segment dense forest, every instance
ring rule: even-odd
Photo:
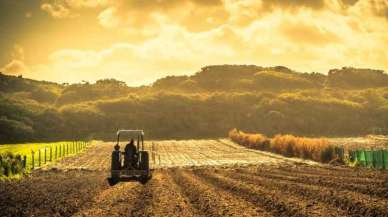
[[[94,83],[62,84],[33,80],[0,74],[0,143],[12,143],[28,141],[43,141],[73,139],[96,139],[113,140],[115,130],[122,128],[144,128],[149,139],[169,139],[226,137],[229,129],[236,128],[249,132],[260,132],[270,136],[279,133],[288,133],[304,136],[350,136],[370,134],[388,134],[388,74],[379,70],[348,68],[330,70],[327,75],[316,73],[299,73],[285,67],[262,67],[251,65],[218,65],[205,67],[191,76],[169,76],[158,80],[149,86],[129,87],[123,82],[112,79],[100,80]]]

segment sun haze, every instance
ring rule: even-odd
[[[0,71],[6,74],[19,75],[29,78],[59,82],[78,82],[85,80],[92,82],[104,78],[114,78],[125,81],[128,85],[140,85],[147,84],[167,75],[177,75],[192,74],[204,65],[225,64],[253,64],[265,66],[283,65],[298,71],[327,73],[329,69],[347,66],[388,70],[388,0],[298,0],[292,1],[270,0],[85,0],[1,0],[0,5],[0,50]]]

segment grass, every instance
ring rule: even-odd
[[[23,156],[27,157],[26,169],[23,171],[28,173],[32,167],[32,151],[34,151],[34,167],[39,167],[39,151],[41,154],[41,165],[45,164],[44,155],[44,151],[46,148],[46,162],[48,163],[50,159],[50,147],[51,149],[51,156],[52,162],[63,157],[63,156],[67,156],[71,155],[76,154],[76,146],[74,146],[72,141],[60,141],[62,142],[44,143],[37,143],[15,144],[4,144],[0,145],[0,156],[3,156],[3,165],[14,161],[13,158],[8,158],[5,156],[15,156],[20,155],[23,160]],[[20,176],[20,174],[12,174],[10,178],[16,178]],[[62,154],[67,147],[69,147],[68,154],[65,150],[66,155]],[[55,158],[55,150],[57,150],[57,158]],[[80,144],[83,142],[77,141],[79,142],[73,142]],[[2,175],[0,173],[0,178]],[[58,155],[61,153],[61,156]],[[77,147],[80,148],[80,146]],[[1,169],[5,168],[0,168]]]
[[[264,135],[260,134],[251,134],[245,133],[236,129],[234,129],[229,132],[229,136],[231,140],[237,143],[246,147],[255,149],[259,150],[268,151],[275,153],[280,154],[287,157],[296,157],[300,158],[313,160],[319,162],[326,163],[339,158],[335,152],[335,146],[329,144],[328,140],[321,138],[313,138],[299,137],[291,135],[277,135],[272,138],[268,138]]]

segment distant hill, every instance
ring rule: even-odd
[[[204,67],[194,75],[190,76],[169,76],[158,80],[151,86],[158,89],[171,89],[189,92],[198,91],[230,91],[253,90],[257,91],[264,90],[291,90],[300,89],[323,88],[327,87],[336,88],[344,88],[355,89],[383,87],[388,86],[388,75],[379,70],[349,68],[345,67],[341,69],[334,69],[329,71],[328,75],[316,73],[300,73],[283,66],[269,67],[262,67],[251,65],[217,65]]]
[[[112,139],[114,130],[121,128],[143,128],[151,138],[204,138],[225,136],[228,130],[236,127],[246,131],[259,131],[269,135],[280,133],[288,133],[311,136],[334,136],[361,135],[371,133],[388,133],[388,75],[381,70],[351,68],[331,69],[327,75],[316,73],[300,73],[283,66],[263,67],[252,65],[216,65],[203,67],[200,71],[190,76],[170,76],[157,80],[151,86],[129,87],[123,82],[113,79],[100,80],[95,83],[63,84],[34,80],[0,74],[0,143],[42,140],[56,140],[82,138]]]

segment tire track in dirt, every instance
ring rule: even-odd
[[[121,182],[104,191],[97,195],[94,199],[93,205],[85,208],[73,216],[121,216],[174,216],[181,216],[190,217],[197,216],[190,205],[175,188],[174,184],[166,171],[158,171],[154,173],[153,177],[150,181],[143,185],[135,181],[125,182]]]
[[[124,215],[127,216],[137,216],[141,217],[146,216],[152,216],[153,211],[152,206],[152,202],[155,195],[153,190],[157,187],[158,179],[154,179],[141,186],[141,190],[137,195],[132,208],[130,212],[126,213],[130,215]],[[129,210],[129,208],[125,206],[125,210]]]
[[[313,215],[308,215],[304,210],[304,206],[299,201],[293,200],[289,198],[283,197],[279,192],[271,191],[266,189],[261,186],[243,183],[217,174],[213,171],[195,170],[192,172],[205,181],[211,184],[215,187],[227,191],[237,197],[245,200],[265,210],[275,216],[295,216],[300,217],[315,216]]]
[[[168,172],[174,181],[179,187],[181,192],[188,198],[191,204],[205,216],[272,216],[265,212],[264,210],[254,206],[253,204],[237,198],[225,191],[219,190],[208,184],[203,182],[196,176],[187,170],[184,171],[179,169]]]
[[[376,179],[377,177],[382,178],[388,179],[388,175],[386,172],[382,171],[373,170],[364,168],[356,168],[334,167],[323,167],[315,166],[317,167],[302,166],[297,167],[280,167],[277,169],[284,171],[284,172],[295,173],[310,175],[314,175],[332,177],[336,178],[341,177],[348,179],[357,180],[363,180],[372,181]]]
[[[152,207],[153,211],[151,216],[161,216],[178,217],[182,216],[189,217],[196,217],[200,216],[198,213],[199,211],[192,207],[187,198],[183,196],[181,192],[178,190],[179,188],[173,180],[170,173],[164,170],[156,172],[153,176],[153,179],[157,180],[157,184],[154,189],[154,195],[155,195],[152,199]]]
[[[83,207],[84,208],[74,215],[75,216],[128,216],[128,209],[132,207],[133,203],[142,190],[142,186],[138,183],[132,182],[124,182],[111,187],[100,193],[95,196],[91,205]]]
[[[296,201],[298,201],[304,204],[304,209],[306,213],[310,216],[348,216],[346,212],[335,209],[331,206],[325,203],[320,202],[308,197],[306,197],[302,194],[296,194],[293,192],[289,192],[287,188],[283,188],[273,187],[273,185],[267,183],[273,182],[277,182],[277,180],[268,179],[264,185],[262,182],[256,182],[256,180],[252,181],[250,176],[247,174],[240,174],[240,171],[236,170],[236,173],[231,171],[223,171],[219,173],[223,175],[222,176],[246,183],[248,184],[264,186],[267,189],[273,191],[278,191],[283,197],[292,198]]]
[[[341,180],[344,182],[354,183],[359,184],[366,185],[371,183],[380,184],[386,180],[388,180],[388,174],[383,175],[385,174],[382,172],[376,172],[375,171],[374,176],[369,177],[365,177],[363,173],[358,173],[356,177],[352,174],[357,172],[355,171],[348,171],[347,173],[343,172],[341,175],[329,174],[325,172],[326,173],[320,173],[310,169],[312,168],[304,167],[295,167],[294,169],[282,167],[277,167],[279,168],[271,168],[271,171],[275,174],[282,174],[291,176],[296,175],[301,176],[299,177],[314,178],[319,178]],[[258,173],[260,170],[260,168],[258,168]]]
[[[276,180],[276,181],[262,177],[226,172],[222,172],[228,177],[242,182],[248,184],[254,184],[266,187],[272,189],[283,189],[292,194],[298,195],[309,199],[326,203],[339,208],[347,212],[348,215],[357,216],[388,216],[388,201],[386,200],[377,199],[371,196],[340,189],[332,189],[324,187],[300,183],[291,183],[286,181]]]
[[[388,199],[388,190],[383,181],[378,181],[374,182],[353,183],[346,180],[341,179],[341,177],[336,179],[326,177],[314,176],[310,176],[302,175],[298,173],[286,173],[280,172],[274,169],[270,170],[266,169],[259,169],[255,170],[243,169],[238,169],[235,171],[239,173],[250,174],[255,176],[264,177],[269,179],[278,180],[276,179],[297,183],[301,183],[331,188],[332,189],[342,189],[368,195],[373,196],[379,197],[383,199]]]

